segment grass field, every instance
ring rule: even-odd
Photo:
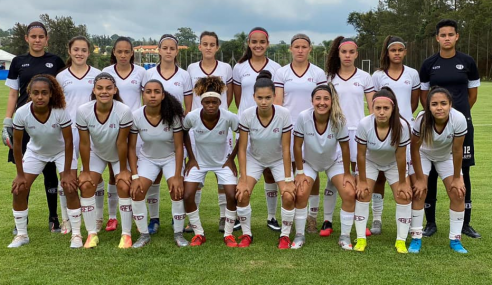
[[[417,255],[398,255],[393,247],[396,234],[395,207],[392,195],[387,195],[383,217],[383,235],[368,237],[368,247],[364,253],[342,251],[337,244],[340,226],[339,219],[340,198],[334,216],[335,232],[330,238],[322,238],[317,235],[307,235],[307,243],[300,251],[276,249],[278,234],[266,228],[266,206],[262,182],[258,183],[252,198],[254,243],[249,249],[226,248],[222,241],[222,235],[217,231],[219,214],[215,179],[209,175],[203,193],[200,211],[202,222],[207,234],[207,244],[198,248],[178,248],[174,245],[171,224],[171,206],[166,187],[162,186],[161,203],[161,229],[148,246],[138,250],[121,250],[117,248],[121,231],[99,233],[100,245],[94,250],[70,250],[69,245],[70,236],[50,233],[47,224],[48,212],[41,178],[36,181],[31,190],[29,214],[29,228],[30,244],[17,249],[6,249],[13,237],[11,233],[14,222],[12,216],[10,186],[15,174],[15,165],[6,163],[7,148],[0,145],[0,157],[3,162],[0,167],[0,284],[107,284],[171,284],[180,283],[194,284],[280,284],[446,284],[492,284],[492,243],[491,236],[492,228],[490,207],[491,199],[490,192],[492,153],[488,148],[492,140],[492,122],[490,112],[492,108],[492,83],[483,83],[479,90],[479,99],[473,110],[475,129],[476,166],[472,168],[473,200],[472,226],[484,236],[477,241],[463,236],[463,243],[470,253],[465,256],[452,252],[448,245],[448,209],[449,201],[442,186],[438,190],[437,220],[439,231],[432,238],[424,238],[422,252]],[[0,81],[0,116],[4,116],[8,90],[4,85],[4,81]],[[317,224],[322,224],[322,209]],[[326,176],[322,176],[321,185],[325,185]],[[134,225],[134,239],[138,236]],[[351,234],[355,239],[355,226]],[[191,239],[191,234],[186,234],[187,239]],[[280,221],[280,209],[277,216]],[[84,226],[82,232],[86,238]]]

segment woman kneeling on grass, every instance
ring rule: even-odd
[[[17,234],[8,248],[17,248],[30,242],[27,232],[27,225],[28,209],[27,198],[29,194],[31,185],[44,168],[48,162],[55,162],[60,175],[61,183],[67,198],[68,214],[72,227],[71,248],[78,248],[82,246],[82,238],[80,234],[81,221],[80,216],[81,211],[77,188],[76,176],[77,162],[74,155],[70,116],[65,110],[65,99],[62,89],[54,77],[50,75],[43,74],[34,76],[27,87],[30,101],[17,110],[13,122],[14,130],[13,134],[14,140],[13,150],[15,161],[22,162],[16,164],[17,175],[12,184],[13,204],[13,213],[17,230]],[[24,129],[31,138],[27,145],[27,149],[23,157],[22,152],[22,141]]]
[[[468,253],[461,243],[461,231],[463,227],[465,203],[464,205],[465,187],[461,170],[463,155],[463,144],[467,128],[466,118],[458,111],[452,108],[452,96],[446,88],[434,87],[428,94],[425,108],[425,112],[420,113],[414,125],[411,143],[412,166],[409,171],[414,187],[414,195],[412,207],[412,213],[411,232],[412,240],[409,251],[417,254],[421,248],[422,229],[425,199],[427,192],[427,181],[430,170],[433,164],[444,184],[450,199],[450,229],[449,236],[451,249],[459,253]]]
[[[296,236],[291,248],[300,248],[305,242],[304,234],[307,215],[307,204],[312,186],[320,171],[324,171],[329,179],[336,188],[342,199],[342,205],[340,213],[341,225],[341,233],[338,244],[345,250],[352,250],[352,245],[350,239],[350,234],[354,219],[355,199],[355,181],[350,171],[350,160],[349,137],[346,121],[339,104],[338,95],[332,83],[322,85],[315,88],[311,95],[313,107],[300,113],[294,129],[294,153],[297,167],[295,179],[297,189],[295,214]],[[340,145],[342,157],[336,152],[338,144]],[[302,150],[304,144],[304,158]]]

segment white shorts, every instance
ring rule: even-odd
[[[285,172],[284,168],[283,159],[281,159],[271,164],[266,165],[261,163],[254,158],[247,154],[246,170],[247,176],[253,177],[257,181],[262,177],[263,172],[266,168],[270,168],[271,171],[274,178],[275,182],[284,181],[285,179]]]
[[[80,151],[79,149],[80,139],[78,129],[73,127],[71,128],[72,132],[73,141],[74,153],[74,159],[75,157],[77,161],[80,155]]]
[[[291,138],[290,149],[291,161],[294,162],[295,162],[294,149],[293,151],[294,143],[294,139],[295,137],[293,133],[295,132],[291,131]],[[302,149],[302,157],[304,157],[304,144],[303,142]]]
[[[95,172],[101,174],[103,173],[108,163],[110,163],[112,167],[114,175],[117,176],[120,172],[120,164],[119,160],[115,162],[111,162],[104,160],[92,151],[90,151],[90,159],[89,163],[90,171]],[[127,167],[129,170],[129,164],[127,162]]]
[[[337,175],[344,174],[344,170],[343,161],[339,158],[335,163],[331,165],[328,169],[324,170],[327,176],[330,180],[335,176]],[[305,162],[303,165],[303,168],[305,175],[313,179],[314,181],[318,176],[318,171],[314,170],[309,164],[309,163]]]
[[[395,183],[399,181],[399,174],[397,164],[396,162],[392,163],[389,165],[385,166],[381,166],[374,163],[369,160],[366,160],[366,178],[376,181],[378,177],[380,171],[384,172],[385,177],[389,184],[389,185],[393,185]],[[405,174],[407,177],[408,172],[406,167]]]
[[[183,181],[188,182],[204,183],[206,175],[208,171],[214,172],[218,180],[218,184],[225,185],[237,185],[237,177],[233,173],[231,169],[227,167],[221,168],[223,167],[200,167],[200,169],[193,167]]]
[[[138,175],[146,178],[152,181],[156,179],[162,169],[162,171],[164,176],[166,180],[167,180],[175,175],[176,165],[176,160],[174,155],[168,158],[160,159],[150,159],[143,156],[139,156],[137,164],[138,168]],[[183,168],[181,172],[183,174]]]
[[[454,165],[452,156],[450,156],[448,160],[442,161],[437,161],[433,162],[429,160],[427,156],[421,153],[420,153],[422,169],[424,175],[428,176],[430,172],[432,165],[433,164],[440,178],[443,180],[448,177],[454,175]],[[411,175],[415,174],[415,169],[414,171],[413,165],[410,165],[409,170],[409,175]],[[460,173],[462,174],[461,170]]]
[[[64,171],[65,159],[65,152],[61,152],[53,157],[46,157],[35,154],[29,149],[27,149],[22,159],[23,163],[23,169],[25,173],[40,175],[48,162],[55,162],[58,172],[61,173]],[[77,161],[73,156],[72,158],[71,169],[77,169]]]
[[[136,150],[136,154],[138,158],[140,156],[140,152],[142,148],[143,144],[143,140],[141,138],[139,134],[137,135]]]

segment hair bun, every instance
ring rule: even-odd
[[[257,81],[262,78],[271,80],[272,79],[272,75],[270,71],[266,70],[262,70],[257,77],[256,80]]]

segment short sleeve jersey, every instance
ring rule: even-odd
[[[66,109],[70,116],[73,124],[76,120],[76,112],[78,107],[90,101],[91,101],[91,95],[94,85],[94,78],[102,71],[90,66],[86,73],[80,79],[71,72],[70,68],[66,68],[55,77],[62,88],[65,96],[66,105]],[[75,129],[75,123],[71,126]]]
[[[233,84],[241,87],[241,95],[240,104],[238,110],[238,116],[241,117],[241,114],[247,109],[251,107],[256,106],[253,96],[254,92],[254,86],[256,82],[257,77],[262,70],[268,70],[272,74],[272,78],[274,77],[276,72],[281,66],[273,60],[266,58],[266,62],[264,66],[259,70],[255,70],[251,64],[250,60],[235,65],[233,71]]]
[[[453,108],[459,111],[470,121],[471,119],[471,112],[468,97],[469,96],[468,89],[480,86],[480,78],[476,64],[472,57],[466,54],[457,51],[454,57],[450,58],[442,58],[438,52],[425,60],[422,65],[420,71],[420,80],[422,83],[421,90],[429,90],[430,87],[437,86],[443,87],[449,90],[453,96]]]
[[[356,138],[357,143],[367,146],[366,159],[380,166],[387,166],[395,162],[396,162],[396,154],[395,154],[397,147],[406,147],[410,142],[410,130],[408,124],[405,120],[400,118],[400,121],[402,125],[402,131],[399,142],[395,146],[391,146],[391,139],[392,129],[389,130],[385,138],[380,138],[377,133],[375,116],[372,114],[361,120],[357,129]]]
[[[12,61],[5,85],[15,90],[19,90],[20,94],[16,104],[16,109],[22,106],[26,103],[28,98],[27,87],[33,76],[40,74],[48,74],[54,76],[65,67],[65,65],[61,58],[56,55],[50,53],[46,53],[40,57],[31,56],[28,52],[28,54],[16,56]]]
[[[370,93],[374,91],[374,87],[371,76],[366,72],[360,69],[356,68],[353,75],[346,79],[341,78],[337,73],[332,80],[330,76],[327,82],[332,82],[339,96],[340,106],[347,120],[347,126],[349,130],[356,130],[361,119],[365,117],[364,108],[364,102],[365,94]]]
[[[51,109],[47,119],[45,122],[40,121],[33,112],[32,102],[28,102],[16,111],[13,121],[13,127],[17,130],[24,130],[29,134],[30,138],[26,148],[38,155],[49,158],[57,155],[65,150],[65,142],[62,133],[62,129],[71,126],[71,122],[70,117],[64,109]]]
[[[237,115],[223,109],[219,109],[219,119],[215,126],[210,129],[203,123],[202,113],[203,109],[195,109],[187,114],[183,122],[183,129],[187,131],[191,129],[194,134],[196,148],[194,150],[194,154],[197,162],[200,167],[208,167],[212,168],[221,167],[227,160],[229,145],[228,146],[227,135],[230,129],[235,132],[238,130],[238,120]]]
[[[157,125],[153,125],[147,118],[145,114],[146,105],[133,112],[133,124],[130,133],[139,134],[143,142],[142,148],[140,154],[149,159],[161,159],[174,156],[175,152],[174,137],[174,133],[182,131],[181,118],[175,118],[173,125],[169,126],[167,123],[163,123],[161,119]]]
[[[102,122],[99,120],[96,114],[96,99],[81,106],[77,109],[76,120],[77,129],[84,131],[88,131],[91,139],[91,150],[102,159],[109,162],[115,162],[119,160],[116,144],[117,139],[120,129],[131,127],[133,120],[132,113],[128,106],[114,99],[112,108],[106,121]]]
[[[161,75],[160,70],[160,64],[150,69],[145,72],[144,79],[142,80],[141,87],[143,88],[149,80],[154,79],[161,81],[163,85],[165,90],[175,97],[182,105],[184,101],[184,96],[192,96],[192,85],[189,73],[182,69],[177,66],[175,68],[175,72],[170,78],[165,78]]]
[[[463,114],[453,108],[450,109],[449,118],[444,129],[439,134],[433,127],[432,138],[432,145],[428,145],[424,141],[420,149],[420,152],[426,155],[431,161],[443,161],[449,159],[452,152],[452,148],[454,137],[460,137],[466,135],[467,131],[467,121]],[[420,137],[421,126],[424,112],[421,112],[417,117],[416,121],[413,128],[413,133],[415,136]]]
[[[207,73],[203,70],[201,61],[189,65],[187,70],[191,78],[193,88],[197,81],[201,78],[209,76],[216,76],[221,78],[225,85],[232,83],[232,69],[230,65],[226,63],[217,60],[215,67],[211,73]],[[201,102],[201,98],[195,94],[193,94],[193,99],[192,110],[202,108]],[[221,93],[221,103],[220,107],[226,110],[228,109],[227,100],[227,90]]]
[[[348,128],[344,125],[339,127],[338,130],[333,131],[333,122],[329,120],[326,129],[321,132],[320,133],[316,127],[316,120],[313,107],[300,113],[294,129],[294,136],[296,136],[304,139],[304,160],[316,171],[324,171],[331,167],[336,161],[338,157],[337,152],[337,146],[339,142],[349,141]]]
[[[303,111],[310,108],[312,106],[311,99],[311,94],[315,87],[327,83],[326,76],[322,69],[310,63],[305,72],[301,75],[296,74],[293,69],[292,64],[279,68],[275,74],[274,79],[275,87],[282,88],[284,89],[284,99],[283,106],[287,108],[290,112],[292,122],[296,123],[298,114]]]
[[[239,129],[248,133],[250,143],[248,144],[247,153],[249,155],[261,163],[267,165],[282,159],[282,134],[292,130],[292,126],[289,110],[281,106],[272,105],[273,115],[269,123],[265,125],[261,123],[258,113],[258,107],[251,107],[245,110],[240,120]]]
[[[124,103],[133,111],[141,107],[142,106],[141,89],[142,82],[146,71],[143,67],[133,64],[131,64],[132,68],[130,73],[124,78],[118,73],[116,69],[116,65],[112,65],[107,67],[103,69],[103,72],[106,72],[112,75],[116,82],[116,85],[119,91],[121,97]]]

